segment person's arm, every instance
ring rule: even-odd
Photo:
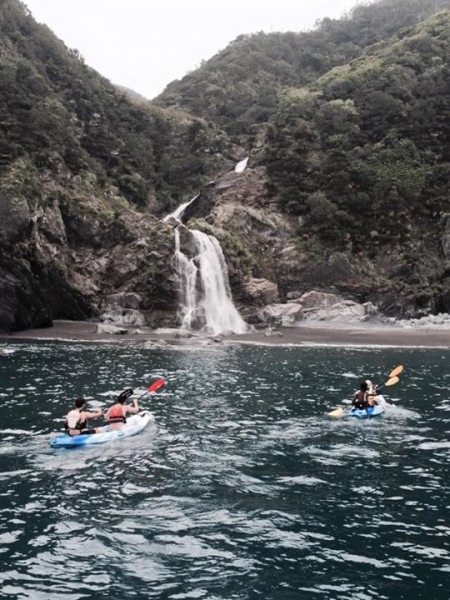
[[[101,410],[99,410],[95,412],[83,412],[84,417],[86,420],[89,419],[93,419],[101,417],[103,415],[103,411]]]
[[[126,408],[127,412],[134,414],[139,412],[139,408],[138,401],[137,399],[133,399],[133,406],[127,406]]]

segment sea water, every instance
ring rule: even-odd
[[[211,346],[205,347],[151,348],[121,344],[19,343],[2,345],[14,353],[0,357],[0,598],[48,600],[109,599],[302,599],[365,600],[373,599],[448,600],[450,587],[450,524],[449,520],[450,396],[449,351],[441,350]],[[48,448],[50,439],[63,425],[62,418],[78,395],[88,397],[90,408],[107,407],[126,386],[141,394],[158,377],[167,379],[167,386],[140,403],[154,413],[157,423],[138,436],[100,447],[57,451]],[[385,390],[390,405],[384,416],[365,421],[327,418],[327,412],[341,405],[367,376],[379,384],[399,363],[406,367],[399,384]]]

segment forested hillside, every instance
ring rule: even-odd
[[[378,263],[391,256],[391,266],[383,272],[395,281],[399,293],[406,291],[425,305],[448,287],[449,263],[448,244],[450,193],[450,11],[444,11],[411,28],[405,29],[393,40],[379,42],[349,64],[331,70],[308,89],[290,89],[281,94],[279,109],[269,125],[263,161],[267,166],[270,192],[278,197],[284,211],[300,216],[299,238],[310,251],[340,250],[351,256],[365,256]],[[376,268],[376,279],[381,275]]]
[[[306,33],[244,35],[192,74],[170,85],[156,101],[160,105],[182,106],[197,114],[206,114],[252,150],[253,161],[267,168],[267,198],[276,200],[282,212],[297,219],[297,235],[293,240],[301,256],[308,256],[308,263],[326,268],[326,258],[338,252],[356,269],[367,290],[385,289],[421,307],[443,310],[442,294],[448,296],[450,208],[450,67],[450,1],[385,0],[358,6],[342,20],[324,19],[316,30]]]
[[[22,158],[21,174],[24,168],[34,178],[33,169],[46,169],[52,172],[65,167],[73,175],[90,174],[100,187],[114,185],[127,200],[140,207],[149,207],[156,212],[165,211],[193,191],[224,164],[222,154],[227,148],[226,138],[216,128],[205,121],[182,112],[168,111],[134,102],[107,80],[85,65],[78,51],[69,49],[45,26],[36,23],[19,0],[2,0],[0,7],[0,112],[2,116],[0,132],[0,157],[3,174],[12,168]]]
[[[186,214],[198,228],[214,234],[223,245],[234,295],[243,310],[254,309],[252,292],[261,280],[272,300],[284,302],[312,289],[335,292],[362,302],[371,301],[382,311],[399,317],[450,311],[450,0],[386,0],[358,6],[342,20],[324,19],[313,32],[243,35],[197,70],[170,85],[152,104],[116,87],[85,64],[79,53],[66,47],[47,27],[37,24],[21,0],[1,0],[0,17],[0,331],[49,324],[55,317],[80,319],[101,314],[111,296],[129,293],[150,324],[176,324],[177,286],[173,263],[174,239],[172,227],[159,219],[193,194],[202,193]],[[249,169],[240,176],[233,172],[234,162],[249,153]]]
[[[444,12],[405,33],[402,39],[389,44],[381,43],[375,46],[362,57],[325,75],[310,89],[291,89],[282,94],[279,109],[269,125],[264,161],[267,165],[271,188],[279,197],[285,211],[307,216],[306,227],[325,241],[345,249],[349,243],[353,250],[361,250],[370,241],[371,253],[383,245],[407,244],[411,247],[417,239],[417,231],[427,222],[436,224],[449,209],[450,153],[450,12]]]
[[[277,109],[279,92],[288,87],[298,87],[314,83],[316,79],[337,65],[343,65],[363,54],[365,49],[380,41],[398,36],[405,27],[412,27],[438,11],[450,7],[450,0],[382,0],[356,6],[349,15],[337,20],[326,18],[319,23],[317,29],[304,33],[295,32],[301,24],[292,23],[293,33],[259,33],[240,36],[225,49],[199,68],[178,81],[173,81],[155,101],[155,105],[180,107],[196,115],[211,119],[240,140],[252,142],[260,127]]]

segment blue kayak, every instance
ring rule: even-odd
[[[51,448],[73,448],[89,446],[106,443],[112,441],[136,435],[143,431],[149,423],[155,421],[154,415],[147,411],[143,411],[137,414],[129,416],[124,426],[120,429],[111,431],[108,425],[103,427],[103,432],[95,434],[72,436],[65,434],[58,435],[50,441]]]
[[[363,419],[371,418],[380,415],[385,412],[387,404],[384,397],[380,394],[377,398],[377,405],[363,409],[358,409],[354,408],[350,409],[347,413],[349,416],[358,418]]]

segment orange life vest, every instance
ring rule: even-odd
[[[109,411],[108,416],[108,420],[110,424],[113,423],[124,423],[126,422],[126,418],[124,414],[124,408],[122,404],[115,404]]]

